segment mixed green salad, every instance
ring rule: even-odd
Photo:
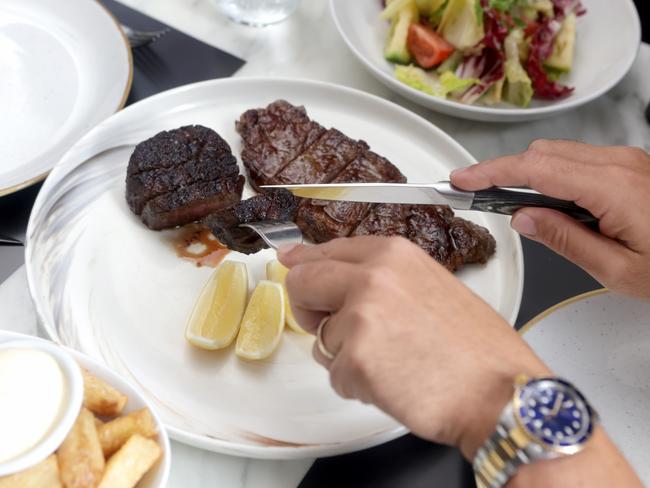
[[[467,104],[493,105],[503,101],[521,107],[527,107],[533,97],[544,99],[559,99],[571,94],[574,89],[558,83],[559,78],[572,69],[575,50],[577,17],[587,13],[579,0],[386,0],[381,18],[392,22],[384,53],[385,59],[396,64],[395,75],[397,79],[414,88],[434,96],[458,101]]]

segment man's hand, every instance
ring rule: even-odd
[[[549,209],[531,208],[521,210],[513,217],[512,227],[526,237],[542,243],[580,266],[610,289],[633,296],[650,298],[650,183],[650,155],[638,148],[614,147],[599,147],[568,141],[535,141],[525,153],[484,162],[451,174],[452,183],[460,188],[473,191],[495,186],[527,186],[549,196],[572,201],[593,213],[600,221],[600,235],[563,214]]]
[[[533,376],[548,373],[546,368],[514,330],[495,311],[416,245],[402,238],[363,237],[337,240],[318,246],[299,246],[279,254],[280,260],[291,269],[287,277],[287,286],[298,323],[313,334],[324,316],[332,314],[323,331],[325,347],[336,356],[333,361],[326,360],[315,347],[314,354],[319,362],[329,369],[332,386],[342,397],[359,399],[376,405],[403,423],[416,434],[432,441],[459,446],[469,460],[494,429],[499,415],[512,395],[514,377],[522,372]]]

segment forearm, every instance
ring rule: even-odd
[[[629,464],[615,446],[600,426],[583,451],[575,455],[552,460],[538,462],[520,467],[517,473],[506,486],[510,488],[532,488],[541,487],[565,488],[587,487],[591,488],[630,487],[644,487]]]

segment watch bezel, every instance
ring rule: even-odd
[[[593,435],[595,426],[598,419],[597,414],[585,397],[573,384],[566,380],[555,377],[549,377],[529,378],[525,376],[519,376],[515,382],[515,389],[513,401],[513,413],[515,421],[517,427],[530,442],[547,452],[562,455],[572,455],[582,451],[589,440]],[[567,446],[553,445],[546,442],[534,434],[524,424],[520,412],[522,406],[521,399],[523,390],[533,384],[542,381],[549,381],[557,383],[569,388],[584,402],[589,415],[589,424],[587,433],[581,442]]]

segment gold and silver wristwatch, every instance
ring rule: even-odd
[[[507,483],[521,465],[574,454],[582,450],[592,435],[598,420],[597,414],[579,390],[566,380],[551,377],[533,379],[520,375],[515,381],[514,396],[501,414],[496,430],[478,451],[474,459],[473,465],[478,488],[501,488]]]

